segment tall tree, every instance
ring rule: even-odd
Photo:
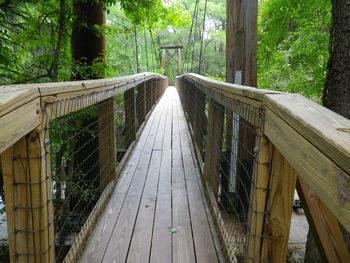
[[[330,36],[330,44],[329,48],[330,56],[327,68],[327,72],[326,81],[323,94],[323,104],[328,108],[349,119],[350,119],[350,40],[350,0],[332,0],[332,22]]]
[[[103,72],[97,72],[92,65],[97,62],[104,62],[105,54],[105,37],[103,33],[103,26],[105,22],[104,5],[103,1],[96,1],[74,0],[73,3],[73,17],[74,15],[72,34],[72,56],[75,66],[75,68],[79,70],[72,73],[75,80],[86,79],[94,79],[103,77]],[[76,68],[76,64],[80,65]]]

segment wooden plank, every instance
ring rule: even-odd
[[[167,114],[168,114],[165,125],[165,135],[162,146],[162,156],[159,181],[158,186],[157,199],[154,222],[154,227],[153,231],[151,253],[150,258],[150,262],[157,263],[172,262],[172,236],[169,230],[172,225],[172,206],[171,199],[172,201],[171,188],[171,180],[172,144],[171,140],[172,126],[173,117],[172,116],[172,100],[168,101],[169,106]],[[166,95],[167,97],[171,89],[168,89]]]
[[[53,217],[49,216],[53,214],[53,210],[51,186],[51,172],[50,157],[46,155],[48,151],[46,148],[45,142],[49,137],[48,131],[43,132],[43,129],[36,129],[27,136],[27,149],[29,160],[28,159],[29,169],[29,180],[31,184],[29,188],[31,204],[32,209],[34,238],[33,242],[34,246],[34,251],[36,262],[55,262],[54,253],[54,248],[53,246],[54,242]]]
[[[219,183],[219,173],[220,163],[222,151],[223,130],[225,110],[221,105],[210,99],[209,106],[209,112],[207,128],[208,132],[207,138],[206,151],[204,170],[204,176],[211,186],[213,193],[216,198],[218,197]]]
[[[206,116],[205,114],[206,98],[205,96],[200,90],[196,89],[195,94],[195,110],[194,108],[195,115],[194,122],[193,135],[195,142],[199,147],[203,156],[203,138],[206,132]]]
[[[115,113],[116,107],[114,98],[113,97],[109,99],[98,104],[97,109],[98,120],[99,160],[99,165],[100,171],[99,175],[100,179],[100,189],[103,190],[110,181],[116,178],[116,169],[117,161],[116,136]]]
[[[183,75],[180,77],[184,77],[188,79],[192,79],[199,83],[200,84],[208,88],[214,88],[219,90],[226,91],[233,94],[249,98],[254,100],[263,101],[265,95],[270,94],[278,94],[282,92],[273,91],[269,90],[259,89],[252,87],[246,86],[227,83],[215,80],[193,73],[187,73]]]
[[[152,236],[154,224],[157,195],[159,181],[162,156],[162,147],[165,130],[166,120],[169,114],[168,104],[163,104],[162,110],[163,114],[158,127],[153,146],[152,155],[149,166],[146,182],[143,190],[142,197],[138,210],[136,222],[134,227],[129,249],[127,258],[127,262],[133,263],[134,262],[147,262],[150,257]],[[167,232],[167,229],[163,230]]]
[[[150,117],[140,138],[135,148],[134,152],[125,169],[116,187],[119,191],[114,191],[108,204],[105,211],[99,219],[93,232],[88,241],[85,249],[79,261],[80,262],[101,262],[110,238],[112,234],[111,226],[114,226],[119,217],[120,211],[122,207],[125,197],[129,190],[130,185],[133,179],[143,150],[146,145],[150,131],[152,130],[159,120],[158,113],[161,107],[157,107],[154,112]]]
[[[18,108],[32,101],[37,99],[40,95],[38,89],[32,89],[15,87],[7,86],[0,86],[0,117],[1,117]]]
[[[267,260],[269,262],[286,262],[289,234],[291,222],[292,210],[292,204],[294,197],[294,193],[296,185],[297,174],[293,168],[278,150],[274,148],[273,152],[270,185],[270,190],[268,198],[267,208],[266,210],[271,212],[265,218],[264,235],[270,237],[263,241],[262,253],[261,257],[263,261]]]
[[[1,133],[0,142],[0,152],[4,151],[4,150],[12,145],[21,138],[27,134],[35,128],[41,123],[41,119],[40,99],[38,98],[32,101],[31,101],[1,117],[0,120]]]
[[[123,262],[126,260],[128,251],[137,214],[148,172],[152,153],[152,148],[158,129],[159,121],[150,132],[149,137],[142,152],[137,168],[134,174],[134,179],[125,198],[124,203],[117,220],[113,228],[112,234],[104,255],[102,262],[111,262],[112,260],[116,260],[116,262]],[[160,115],[164,114],[162,111]]]
[[[136,101],[135,90],[134,88],[124,92],[124,96],[125,116],[125,128],[126,146],[130,145],[132,141],[136,140],[136,117],[137,119],[136,112]]]
[[[316,103],[297,94],[283,94],[279,95],[267,95],[264,101],[268,107],[295,130],[303,136],[324,154],[348,173],[350,175],[350,120],[343,117]]]
[[[272,153],[273,147],[270,141],[264,136],[262,136],[259,141],[258,149],[259,149],[258,159],[255,160],[253,174],[253,182],[251,188],[251,196],[250,201],[251,205],[249,211],[249,216],[248,220],[249,224],[249,229],[247,238],[248,242],[247,247],[247,257],[246,261],[247,263],[259,261],[262,261],[261,255],[261,251],[262,243],[266,241],[262,238],[263,234],[263,230],[264,222],[266,214],[266,207],[269,183],[270,173],[270,169],[269,165],[272,160]]]
[[[196,173],[196,169],[192,155],[186,122],[185,121],[185,117],[180,105],[179,99],[175,109],[178,113],[181,148],[183,159],[184,169],[190,214],[195,249],[196,257],[196,262],[200,263],[203,262],[211,263],[218,262],[218,257],[208,220],[203,201],[201,192],[198,183]]]
[[[190,216],[188,208],[188,202],[184,174],[183,158],[181,150],[179,124],[179,119],[176,110],[173,110],[173,122],[172,145],[172,197],[173,219],[172,230],[176,232],[173,233],[173,245],[172,250],[173,258],[173,262],[196,262],[194,250]]]
[[[328,158],[302,136],[281,119],[274,113],[269,108],[266,112],[265,129],[265,133],[274,145],[285,157],[302,178],[319,197],[326,206],[336,217],[349,232],[350,230],[350,189],[350,183],[348,179],[348,175],[331,160]]]
[[[317,242],[321,255],[329,262],[334,262],[345,263],[350,262],[350,259],[348,251],[344,241],[343,235],[340,229],[339,224],[336,218],[304,181],[302,178],[298,177],[297,186],[298,194],[301,200],[306,215],[314,237],[319,242]]]

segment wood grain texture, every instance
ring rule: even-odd
[[[37,98],[8,113],[0,118],[1,135],[0,138],[0,152],[4,151],[4,150],[12,145],[21,138],[40,125],[42,117],[40,107],[40,100],[41,99]]]
[[[281,92],[273,91],[269,90],[259,89],[253,87],[231,84],[215,80],[193,73],[188,73],[183,75],[180,77],[185,77],[189,79],[192,79],[196,81],[202,85],[209,88],[215,88],[219,90],[226,91],[233,94],[249,98],[254,100],[263,101],[265,95],[268,94],[277,94]]]
[[[99,155],[100,181],[100,189],[103,190],[110,181],[116,178],[116,169],[117,162],[116,158],[117,154],[116,144],[117,146],[116,136],[115,113],[116,107],[115,103],[114,98],[111,98],[102,102],[97,106],[98,124]]]
[[[343,235],[340,229],[338,221],[335,217],[304,181],[301,177],[298,177],[297,186],[298,194],[301,200],[306,215],[314,237],[317,241],[321,255],[327,259],[327,262],[334,262],[345,263],[350,262],[350,259],[348,251],[344,241]]]
[[[294,129],[304,137],[324,154],[349,174],[350,174],[350,132],[345,130],[350,128],[350,120],[343,117],[316,103],[297,94],[282,94],[280,95],[267,95],[264,101],[268,108],[269,108]]]
[[[246,262],[256,262],[255,258],[256,260],[262,260],[261,256],[261,249],[263,245],[263,242],[267,242],[267,239],[263,239],[261,236],[263,235],[263,228],[264,224],[268,192],[270,175],[270,169],[269,165],[272,160],[272,155],[273,147],[270,141],[263,135],[258,142],[259,151],[258,160],[254,162],[253,174],[253,178],[254,182],[251,187],[251,204],[248,221],[250,226],[250,231],[248,231],[248,235],[247,240],[248,240],[247,249],[248,253],[247,257]]]
[[[40,94],[38,89],[33,89],[16,87],[6,86],[0,86],[0,117],[36,99],[39,98]]]
[[[222,150],[223,130],[225,110],[220,104],[211,99],[209,102],[209,112],[207,128],[208,132],[207,138],[206,151],[204,170],[203,174],[205,178],[209,183],[211,185],[214,196],[218,198],[219,184],[219,170],[221,158]]]
[[[264,234],[271,237],[263,242],[262,253],[261,260],[268,260],[268,262],[286,262],[289,234],[291,222],[292,210],[292,205],[296,184],[297,174],[293,168],[279,151],[275,148],[273,152],[270,185],[270,190],[267,203],[267,209],[270,213],[265,220]]]
[[[300,176],[311,188],[348,231],[350,231],[350,195],[349,197],[350,181],[348,175],[332,161],[301,135],[270,110],[266,110],[265,133],[274,145],[283,155],[298,173]]]

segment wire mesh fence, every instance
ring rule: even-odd
[[[180,95],[187,117],[197,152],[203,162],[203,175],[209,189],[208,194],[216,220],[217,225],[222,233],[223,242],[228,259],[232,262],[241,262],[254,255],[248,252],[248,239],[254,237],[250,228],[255,226],[250,224],[253,213],[269,213],[265,211],[256,211],[253,202],[257,200],[252,197],[252,189],[257,187],[256,179],[257,167],[259,163],[259,146],[261,142],[264,111],[260,106],[252,105],[246,102],[221,95],[217,96],[208,88],[190,79],[181,78],[178,84]],[[259,190],[267,192],[267,187]],[[261,165],[269,166],[268,162]]]
[[[52,119],[49,123],[50,143],[50,152],[53,192],[55,243],[56,262],[62,262],[75,241],[78,235],[97,203],[109,182],[116,179],[116,168],[122,160],[128,149],[136,139],[137,131],[141,126],[147,114],[161,94],[161,82],[157,80],[148,80],[109,99],[55,119],[51,117],[60,115],[53,110],[47,111],[52,115],[47,118]],[[58,111],[60,107],[51,107]]]
[[[63,262],[71,246],[76,243],[81,231],[90,219],[102,199],[107,201],[106,194],[111,188],[111,181],[116,181],[117,174],[116,169],[123,161],[123,156],[130,149],[150,111],[162,92],[164,86],[161,79],[151,79],[141,82],[133,88],[124,88],[125,92],[116,92],[118,87],[97,92],[55,100],[50,100],[46,103],[45,116],[40,126],[29,133],[1,154],[0,179],[0,185],[6,187],[6,210],[10,236],[5,238],[10,246],[6,248],[5,255],[10,250],[10,255],[0,259],[4,262],[13,262],[38,259],[42,262],[50,262],[55,255],[55,262]],[[108,92],[118,93],[113,97],[108,96]],[[36,114],[40,114],[39,103],[37,105]],[[5,202],[4,191],[0,192],[2,199]],[[104,100],[100,98],[106,96],[111,98]],[[53,204],[54,211],[50,210]],[[130,86],[128,81],[126,86]],[[93,101],[102,101],[97,103]]]

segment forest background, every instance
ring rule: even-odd
[[[182,45],[182,57],[184,72],[195,72],[221,80],[225,80],[225,58],[226,0],[143,0],[137,5],[127,5],[128,1],[106,1],[107,25],[94,27],[96,34],[106,34],[106,61],[95,61],[92,66],[93,72],[103,72],[104,77],[114,77],[148,71],[161,73],[161,46]],[[259,0],[258,37],[258,87],[299,93],[321,103],[326,71],[331,14],[331,5],[329,0]],[[74,62],[71,55],[71,42],[73,13],[71,0],[19,1],[0,1],[0,85],[20,83],[63,81],[70,80],[76,72],[84,72],[85,65]],[[172,80],[176,74],[176,64],[169,60],[167,73]]]

